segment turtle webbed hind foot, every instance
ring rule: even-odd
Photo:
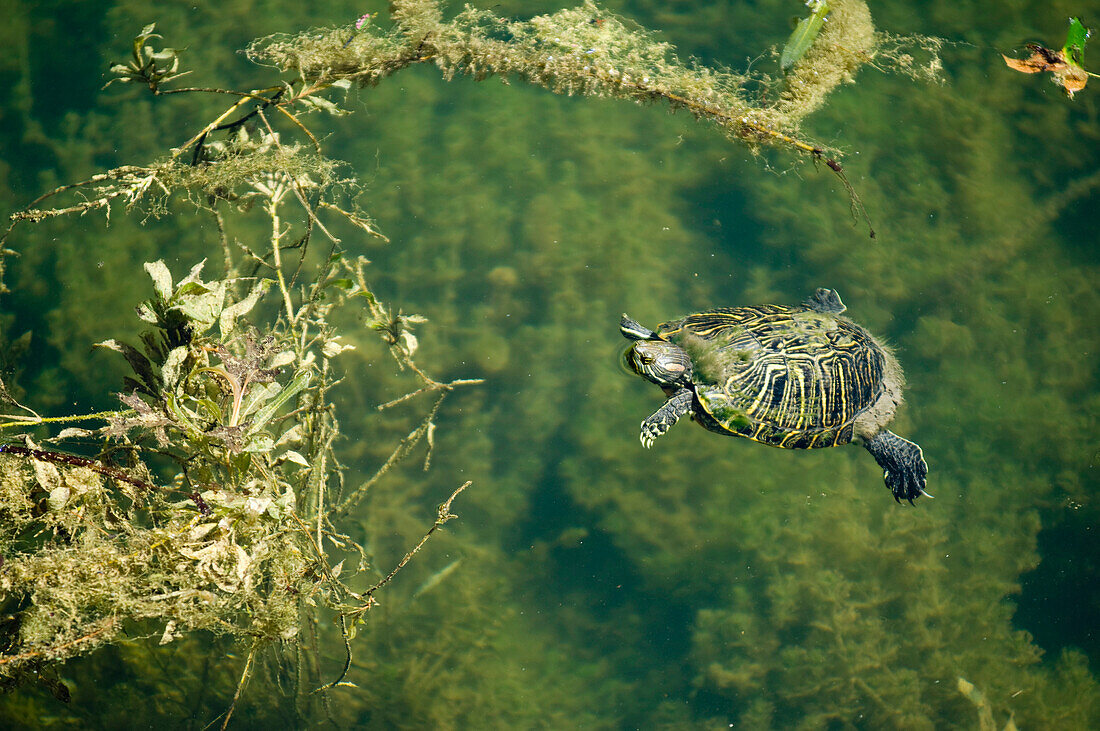
[[[925,490],[928,469],[921,448],[916,444],[900,437],[888,430],[884,430],[871,439],[866,441],[864,445],[884,471],[884,482],[891,491],[896,501],[907,500],[912,504],[914,499],[923,495],[931,497]]]
[[[682,417],[689,413],[692,404],[693,394],[691,390],[684,387],[667,400],[664,405],[641,423],[640,438],[641,444],[648,449],[658,437],[665,433]]]

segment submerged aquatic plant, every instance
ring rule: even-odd
[[[259,152],[247,185],[221,191],[238,202],[259,198],[272,227],[266,256],[248,248],[242,262],[225,249],[227,277],[206,281],[203,261],[177,282],[163,261],[146,263],[154,295],[136,309],[146,327],[138,347],[112,338],[99,346],[123,354],[132,371],[118,397],[124,407],[116,412],[44,419],[29,409],[0,417],[7,432],[0,451],[0,554],[5,558],[0,580],[0,684],[7,690],[34,678],[47,683],[60,696],[68,694],[52,666],[127,637],[156,635],[162,645],[198,630],[240,637],[250,646],[237,697],[261,648],[290,641],[308,647],[316,630],[312,617],[323,607],[337,616],[351,663],[350,639],[383,588],[452,514],[451,503],[468,482],[451,493],[422,539],[389,573],[378,573],[363,547],[341,530],[340,523],[374,484],[419,443],[431,445],[439,403],[456,386],[476,381],[437,382],[416,365],[414,326],[424,318],[393,314],[368,288],[363,259],[349,260],[334,246],[312,266],[305,255],[310,218],[300,223],[307,237],[289,246],[281,206],[293,191],[301,201],[313,181],[274,166],[255,174],[276,159]],[[355,346],[342,340],[331,321],[337,310],[357,309],[367,332],[378,331],[401,367],[413,370],[422,386],[398,401],[433,392],[437,402],[370,479],[358,487],[347,486],[333,446],[340,433],[330,392],[340,380],[333,362]],[[100,430],[64,428],[48,441],[93,440],[99,445],[95,458],[45,448],[32,439],[31,428],[93,419],[107,422]],[[302,694],[321,684],[319,676],[302,673]],[[262,310],[271,324],[247,327],[246,320]],[[270,278],[239,274],[248,265],[272,273]],[[283,262],[284,248],[300,252],[297,263]],[[2,393],[6,406],[20,406],[6,389]],[[313,277],[299,275],[309,265]]]

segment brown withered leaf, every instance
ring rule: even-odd
[[[1055,71],[1066,67],[1067,63],[1061,52],[1054,51],[1037,44],[1028,44],[1027,48],[1032,51],[1032,55],[1026,59],[1016,59],[1002,54],[1006,64],[1011,68],[1023,73],[1038,73],[1046,71]]]
[[[1028,74],[1050,72],[1055,83],[1063,88],[1067,95],[1072,98],[1075,92],[1081,91],[1085,87],[1088,77],[1087,72],[1077,64],[1067,60],[1063,51],[1054,51],[1038,44],[1028,44],[1027,48],[1033,53],[1026,59],[1017,59],[1001,54],[1008,67],[1019,72]]]
[[[166,427],[175,426],[173,422],[162,409],[155,408],[145,401],[136,391],[130,394],[117,394],[120,400],[136,412],[136,416],[119,415],[108,418],[108,425],[105,429],[105,433],[109,436],[123,436],[131,429],[139,427],[153,433],[159,446],[164,447],[169,444]]]

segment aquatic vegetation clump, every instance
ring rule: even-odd
[[[312,30],[293,36],[279,35],[254,42],[249,49],[250,58],[298,73],[311,84],[326,85],[347,79],[365,87],[406,66],[426,62],[438,66],[446,79],[462,73],[480,80],[493,76],[517,78],[562,94],[620,98],[640,102],[663,102],[718,124],[729,136],[753,147],[762,144],[784,146],[821,158],[826,149],[792,137],[801,119],[821,106],[830,92],[840,84],[853,81],[855,72],[874,57],[877,39],[868,8],[862,0],[837,0],[830,5],[829,23],[789,70],[779,104],[766,102],[753,87],[770,85],[771,80],[679,60],[670,44],[658,40],[651,33],[604,10],[589,0],[577,7],[521,21],[502,18],[487,10],[468,7],[446,22],[438,0],[400,0],[392,4],[393,28],[384,32],[371,25],[355,32],[345,27]]]
[[[162,644],[195,629],[246,636],[256,642],[292,639],[299,631],[302,598],[317,595],[326,572],[316,567],[322,558],[301,531],[299,496],[317,480],[305,477],[326,466],[326,434],[334,436],[335,422],[316,410],[316,391],[308,392],[316,357],[275,332],[262,339],[240,325],[272,283],[261,279],[242,297],[232,295],[233,281],[207,282],[200,279],[201,263],[176,285],[163,261],[147,264],[156,295],[137,310],[140,317],[155,327],[142,334],[142,349],[112,339],[100,345],[123,354],[134,371],[119,399],[129,408],[107,416],[108,425],[97,432],[69,428],[58,439],[104,437],[102,456],[94,460],[43,449],[28,438],[0,447],[0,503],[6,516],[0,541],[6,559],[0,579],[0,599],[8,610],[0,669],[7,682],[17,682],[20,672],[86,652],[121,636],[132,621],[159,620]],[[165,485],[150,465],[157,457],[175,462],[179,472]],[[302,416],[286,419],[296,403]]]
[[[204,141],[195,148],[191,160],[181,160],[180,149],[172,156],[141,166],[130,165],[119,167],[76,184],[63,186],[43,195],[31,206],[12,215],[12,225],[1,239],[6,238],[17,222],[35,222],[62,215],[81,214],[94,210],[103,210],[109,219],[112,205],[121,202],[126,210],[142,211],[158,217],[168,212],[168,202],[173,194],[181,193],[197,205],[204,207],[219,199],[245,204],[263,193],[264,182],[280,177],[294,182],[296,188],[323,191],[338,187],[355,190],[355,180],[340,174],[343,165],[299,144],[280,144],[278,132],[248,134],[242,125],[236,127],[234,135],[225,141]],[[67,207],[42,209],[34,207],[38,202],[73,188],[81,188],[83,199]]]
[[[823,105],[828,94],[840,84],[854,82],[854,75],[874,54],[877,40],[869,9],[865,3],[851,0],[831,1],[827,20],[810,48],[785,76],[785,85],[778,108],[795,122]]]
[[[398,564],[384,576],[370,565],[365,549],[337,527],[377,481],[424,440],[431,448],[435,414],[444,396],[463,381],[435,382],[412,360],[419,342],[411,330],[425,318],[391,312],[367,287],[363,259],[348,261],[336,250],[319,263],[312,279],[299,278],[307,249],[299,239],[297,267],[282,262],[282,240],[289,232],[279,208],[292,194],[302,203],[313,179],[279,170],[251,180],[252,190],[233,200],[260,198],[272,228],[267,255],[248,248],[241,262],[226,248],[227,278],[206,280],[202,261],[178,282],[162,260],[146,263],[154,294],[136,309],[145,327],[138,346],[112,338],[98,345],[122,355],[132,370],[118,396],[124,409],[96,414],[43,418],[2,390],[3,402],[28,414],[6,414],[0,428],[24,430],[0,443],[0,605],[5,613],[0,629],[0,685],[9,690],[27,680],[53,678],[52,665],[134,635],[159,637],[161,645],[198,631],[236,636],[250,645],[239,687],[248,680],[255,655],[265,647],[288,641],[305,648],[315,639],[316,623],[305,621],[323,607],[337,616],[351,665],[350,637],[375,602],[374,594],[392,580],[441,525],[454,517],[450,507],[461,486],[439,507],[436,521]],[[338,308],[355,308],[359,320],[388,346],[399,367],[415,372],[421,387],[392,403],[402,403],[424,393],[436,394],[436,404],[367,482],[345,490],[343,468],[332,449],[340,430],[329,392],[340,380],[333,361],[356,346],[342,341],[330,320]],[[55,443],[94,440],[99,448],[94,458],[42,447],[27,429],[88,420],[107,421],[100,430],[66,428],[48,439]],[[234,181],[260,164],[295,160],[294,150],[272,146],[225,180]],[[260,330],[245,323],[254,312],[266,312],[273,323]],[[273,277],[243,276],[239,268],[262,265]],[[327,182],[327,168],[317,164],[308,171]],[[299,682],[320,685],[320,678],[305,671]],[[58,694],[65,686],[53,679]]]
[[[154,620],[163,644],[194,630],[233,634],[259,641],[289,640],[299,632],[299,592],[315,593],[317,581],[304,581],[312,564],[300,535],[285,528],[294,503],[292,491],[277,495],[257,484],[246,494],[213,488],[190,500],[166,490],[122,490],[89,468],[58,466],[44,459],[4,455],[0,457],[0,486],[6,515],[2,542],[7,559],[0,581],[0,594],[9,613],[3,632],[6,649],[0,660],[5,684],[19,679],[22,672],[35,671],[44,663],[61,661],[119,639],[139,620]],[[19,539],[26,535],[39,536],[32,551]],[[153,633],[147,625],[140,633]]]
[[[374,604],[373,594],[389,582],[451,515],[450,506],[461,487],[440,507],[437,521],[401,563],[369,588],[352,589],[369,567],[365,550],[335,527],[372,484],[434,429],[431,416],[408,436],[369,482],[345,493],[341,468],[331,449],[340,431],[326,393],[336,382],[331,361],[353,347],[338,340],[326,318],[337,302],[364,302],[369,326],[381,332],[402,365],[414,368],[426,382],[421,391],[445,393],[455,385],[432,382],[410,360],[416,341],[410,330],[417,318],[393,317],[366,288],[361,265],[333,257],[324,268],[327,278],[341,270],[352,277],[338,281],[340,297],[308,298],[296,308],[286,287],[279,287],[289,309],[264,336],[242,323],[275,284],[272,280],[202,280],[202,262],[176,283],[163,261],[147,263],[155,295],[137,309],[139,317],[154,328],[141,334],[141,348],[111,339],[99,345],[123,354],[133,370],[119,399],[128,409],[93,416],[109,422],[100,430],[66,428],[53,441],[101,439],[100,454],[94,459],[43,448],[29,437],[0,445],[0,548],[5,558],[0,576],[0,603],[6,614],[0,629],[0,685],[9,688],[41,675],[45,667],[134,634],[159,636],[162,645],[197,630],[247,639],[251,649],[242,684],[257,650],[273,643],[297,640],[304,619],[320,605],[336,611],[345,635]],[[52,419],[8,416],[5,428],[93,418]]]
[[[1065,43],[1061,49],[1056,51],[1036,43],[1028,43],[1027,47],[1031,54],[1027,59],[1016,59],[1005,55],[1001,55],[1008,67],[1019,72],[1029,74],[1049,72],[1054,83],[1059,86],[1068,97],[1072,99],[1076,93],[1084,89],[1090,76],[1097,76],[1083,68],[1084,50],[1091,33],[1090,29],[1086,28],[1079,18],[1070,17],[1070,29]]]

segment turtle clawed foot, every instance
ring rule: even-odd
[[[884,482],[894,496],[896,502],[907,501],[913,505],[913,500],[922,496],[933,497],[926,492],[928,467],[921,450],[919,446],[888,431],[883,431],[864,444],[883,469]]]
[[[913,496],[915,497],[922,496],[927,498],[934,499],[935,496],[927,492],[923,489],[920,489],[918,495]],[[908,498],[907,499],[910,505],[915,505],[912,497]],[[900,501],[895,495],[895,500],[900,503]]]
[[[647,421],[642,423],[640,433],[640,442],[644,448],[649,449],[658,437],[662,435],[667,429],[662,429],[660,424],[658,424]]]
[[[916,460],[902,465],[893,470],[884,471],[884,482],[893,494],[896,501],[907,500],[912,506],[914,499],[922,496],[934,497],[925,491],[927,472],[927,466],[922,457]]]
[[[694,392],[688,388],[682,388],[668,399],[663,406],[641,423],[640,438],[641,444],[646,448],[650,448],[656,439],[667,432],[682,417],[690,412]]]
[[[665,418],[664,409],[662,409],[641,423],[640,438],[642,446],[647,449],[651,447],[657,438],[664,434],[674,425],[675,421]]]

